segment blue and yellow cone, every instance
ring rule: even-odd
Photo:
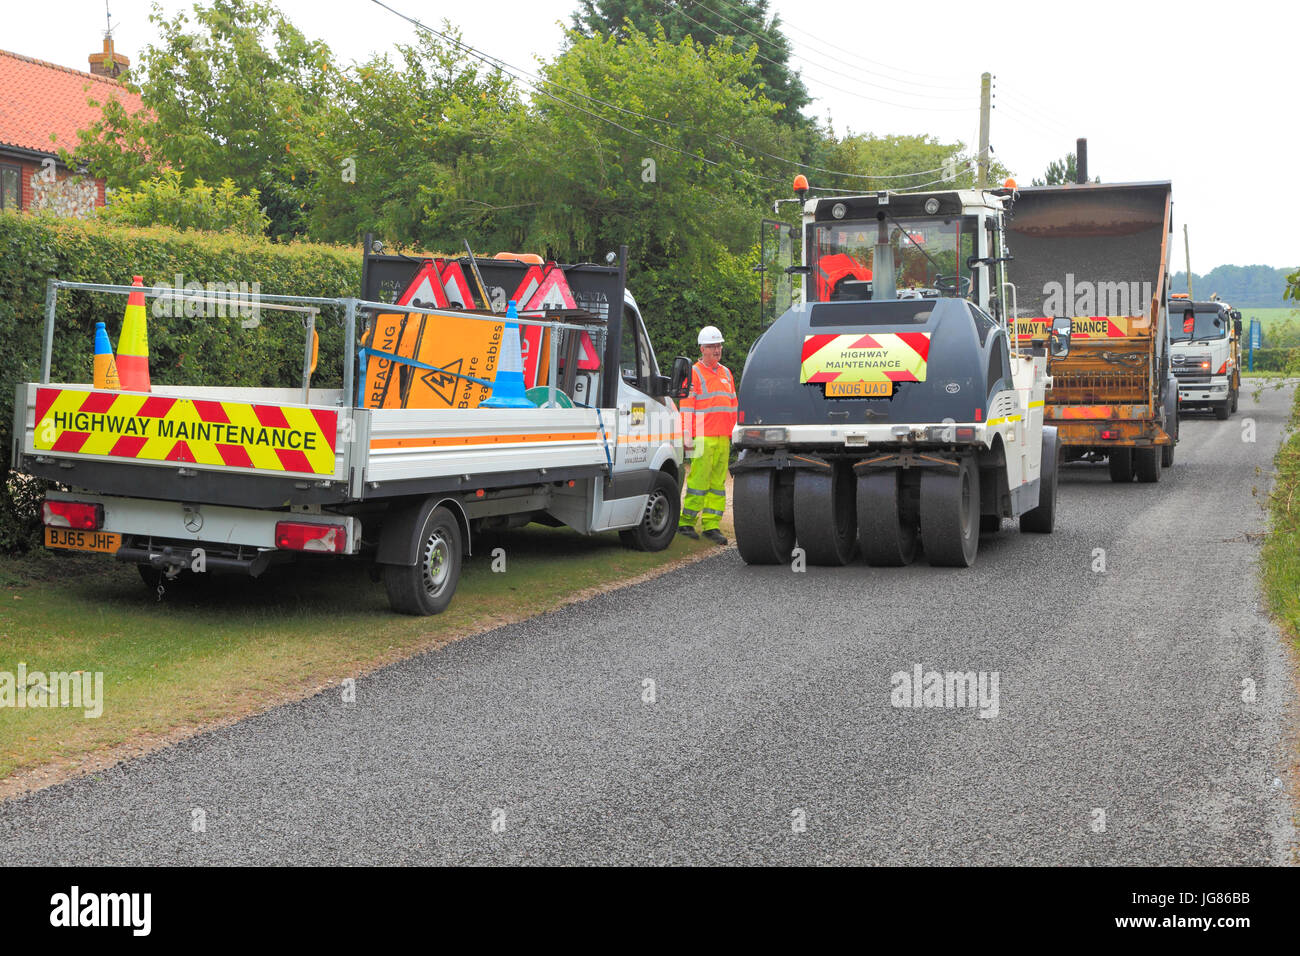
[[[479,408],[534,408],[538,407],[525,396],[521,342],[516,301],[510,299],[506,316],[501,353],[494,380],[491,397],[480,403]]]
[[[95,389],[107,389],[116,390],[120,388],[120,383],[115,361],[104,322],[97,322],[95,326],[94,341],[94,373],[93,384]]]

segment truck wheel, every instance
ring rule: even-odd
[[[915,521],[904,513],[901,486],[901,471],[897,469],[870,471],[857,479],[856,503],[858,543],[869,565],[874,566],[906,566],[915,559],[917,532]]]
[[[1239,388],[1234,388],[1231,393],[1230,403],[1231,402],[1230,412],[1234,414],[1238,412],[1239,398]]]
[[[1175,444],[1172,440],[1168,445],[1161,446],[1161,466],[1165,469],[1173,466],[1175,455]]]
[[[1112,482],[1121,483],[1132,482],[1134,475],[1134,460],[1131,448],[1116,448],[1111,450],[1108,461],[1109,471]]]
[[[736,541],[740,557],[748,564],[769,565],[787,562],[795,545],[795,529],[792,521],[783,520],[778,508],[779,481],[775,468],[739,472],[735,477],[733,489],[733,511]]]
[[[802,468],[796,472],[794,491],[794,523],[798,545],[804,549],[808,564],[824,566],[839,566],[848,563],[856,551],[857,535],[855,483],[850,468],[844,463],[835,463],[829,474]]]
[[[1230,414],[1230,407],[1229,402],[1226,398],[1223,403],[1215,405],[1213,410],[1215,418],[1220,421],[1227,420]]]
[[[676,532],[680,511],[680,489],[672,477],[663,471],[656,471],[647,502],[646,509],[641,523],[637,527],[620,532],[620,539],[624,546],[640,551],[655,552],[664,550],[671,542]]]
[[[1041,461],[1042,465],[1038,506],[1022,514],[1019,518],[1019,528],[1022,533],[1051,534],[1054,529],[1057,500],[1059,471],[1063,464],[1063,449],[1059,442],[1044,440]]]
[[[1000,532],[1002,525],[1002,515],[980,514],[980,534],[989,535],[996,534]]]
[[[1159,482],[1161,475],[1161,449],[1157,446],[1138,448],[1134,450],[1134,465],[1137,478],[1140,482],[1147,483]]]
[[[462,541],[460,525],[449,509],[440,506],[430,512],[420,531],[416,565],[384,565],[384,581],[391,608],[400,613],[425,616],[439,613],[447,607],[452,599],[460,576],[462,559]]]
[[[962,459],[955,474],[948,468],[926,468],[922,470],[920,490],[920,530],[921,542],[930,563],[936,566],[967,567],[973,565],[978,550],[980,507],[979,473],[971,459]]]

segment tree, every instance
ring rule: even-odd
[[[812,100],[798,72],[790,68],[791,44],[781,29],[780,16],[768,12],[768,0],[580,0],[579,7],[572,17],[574,29],[579,36],[626,38],[637,31],[652,36],[660,25],[668,42],[675,44],[688,37],[707,48],[721,39],[731,38],[737,50],[756,48],[755,60],[744,80],[751,86],[758,85],[767,99],[781,106],[780,122],[808,132],[812,123],[800,113]]]
[[[1031,182],[1033,186],[1058,185],[1076,182],[1078,173],[1076,153],[1070,152],[1061,160],[1055,160],[1049,163],[1043,181],[1036,178]],[[1092,181],[1096,183],[1101,183],[1100,177],[1095,177]]]
[[[183,12],[168,20],[156,4],[149,19],[160,29],[159,43],[146,46],[130,76],[146,108],[132,117],[119,105],[106,104],[99,120],[83,132],[76,154],[112,187],[133,186],[169,170],[179,171],[185,184],[231,180],[242,190],[258,189],[270,220],[269,234],[283,238],[302,233],[307,171],[291,146],[330,97],[334,71],[330,49],[321,42],[308,40],[269,3],[250,0],[213,0],[207,7],[195,3],[192,20]]]
[[[892,135],[856,134],[850,131],[840,140],[828,130],[823,132],[814,164],[839,173],[808,171],[809,180],[818,188],[837,191],[869,192],[881,189],[907,190],[924,187],[931,189],[954,188],[973,188],[976,174],[973,161],[957,162],[968,150],[963,142],[943,143],[930,135]],[[996,159],[990,162],[990,180],[1001,183],[1010,172]],[[953,179],[943,178],[950,172]]]
[[[316,123],[301,130],[293,149],[310,167],[306,223],[309,237],[323,241],[350,243],[372,228],[394,248],[410,245],[429,247],[452,238],[431,228],[428,209],[462,205],[475,208],[479,199],[462,193],[453,181],[458,163],[468,154],[492,155],[499,164],[512,162],[497,146],[502,131],[524,122],[525,108],[509,76],[482,68],[450,43],[420,32],[412,45],[399,45],[397,63],[384,54],[339,74],[332,100],[318,111]],[[446,34],[459,41],[457,31],[444,24]],[[459,240],[443,248],[459,249]]]
[[[180,229],[194,229],[218,232],[232,232],[252,236],[262,236],[270,221],[262,210],[257,190],[242,195],[231,179],[226,179],[215,188],[198,179],[193,186],[183,186],[179,172],[171,171],[156,179],[145,182],[135,190],[124,188],[115,191],[110,204],[98,210],[99,218],[116,224],[142,226],[165,224]]]

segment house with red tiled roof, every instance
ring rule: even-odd
[[[100,116],[100,108],[89,103],[118,98],[130,113],[141,109],[141,100],[116,79],[130,63],[126,57],[113,51],[112,36],[105,36],[103,52],[89,55],[90,73],[0,50],[0,181],[0,209],[51,210],[63,215],[84,216],[105,202],[105,184],[66,167],[59,158],[59,149],[76,150],[79,130],[90,127]]]

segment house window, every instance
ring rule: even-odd
[[[21,168],[15,165],[0,164],[0,209],[21,209]]]

